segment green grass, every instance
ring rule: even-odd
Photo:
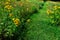
[[[60,40],[60,27],[56,26],[54,26],[48,25],[48,20],[49,22],[46,12],[47,6],[46,5],[48,2],[44,5],[43,9],[41,9],[40,8],[39,13],[37,13],[30,17],[31,21],[27,26],[28,26],[28,31],[26,36],[26,40]],[[50,5],[49,4],[49,6],[50,6]]]

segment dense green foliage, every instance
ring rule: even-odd
[[[0,40],[59,40],[60,35],[59,37],[60,32],[58,31],[60,31],[60,27],[57,26],[60,26],[60,6],[58,2],[57,4],[53,2],[51,4],[49,1],[45,2],[38,0],[0,0]]]

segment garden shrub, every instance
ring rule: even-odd
[[[0,40],[11,40],[9,39],[14,40],[15,40],[19,37],[18,36],[22,37],[24,34],[24,30],[26,29],[24,25],[25,25],[25,21],[28,20],[31,15],[38,11],[38,5],[30,3],[31,2],[25,1],[18,1],[20,2],[16,1],[9,1],[11,0],[7,1],[8,0],[4,1],[5,0],[1,1],[0,2]]]

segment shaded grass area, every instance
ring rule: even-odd
[[[43,8],[44,9],[39,10],[39,13],[37,13],[30,17],[31,21],[32,22],[28,23],[27,27],[28,25],[28,31],[25,39],[28,40],[60,40],[60,27],[56,26],[52,26],[48,24],[49,19],[46,13],[47,5],[48,4],[49,6],[48,2],[46,2]]]

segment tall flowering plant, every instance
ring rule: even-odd
[[[0,40],[4,40],[4,39],[8,40],[5,38],[9,37],[7,38],[14,36],[14,34],[16,30],[16,29],[21,23],[20,19],[17,13],[18,11],[19,10],[15,7],[18,6],[13,2],[9,0],[7,1],[0,1]]]

